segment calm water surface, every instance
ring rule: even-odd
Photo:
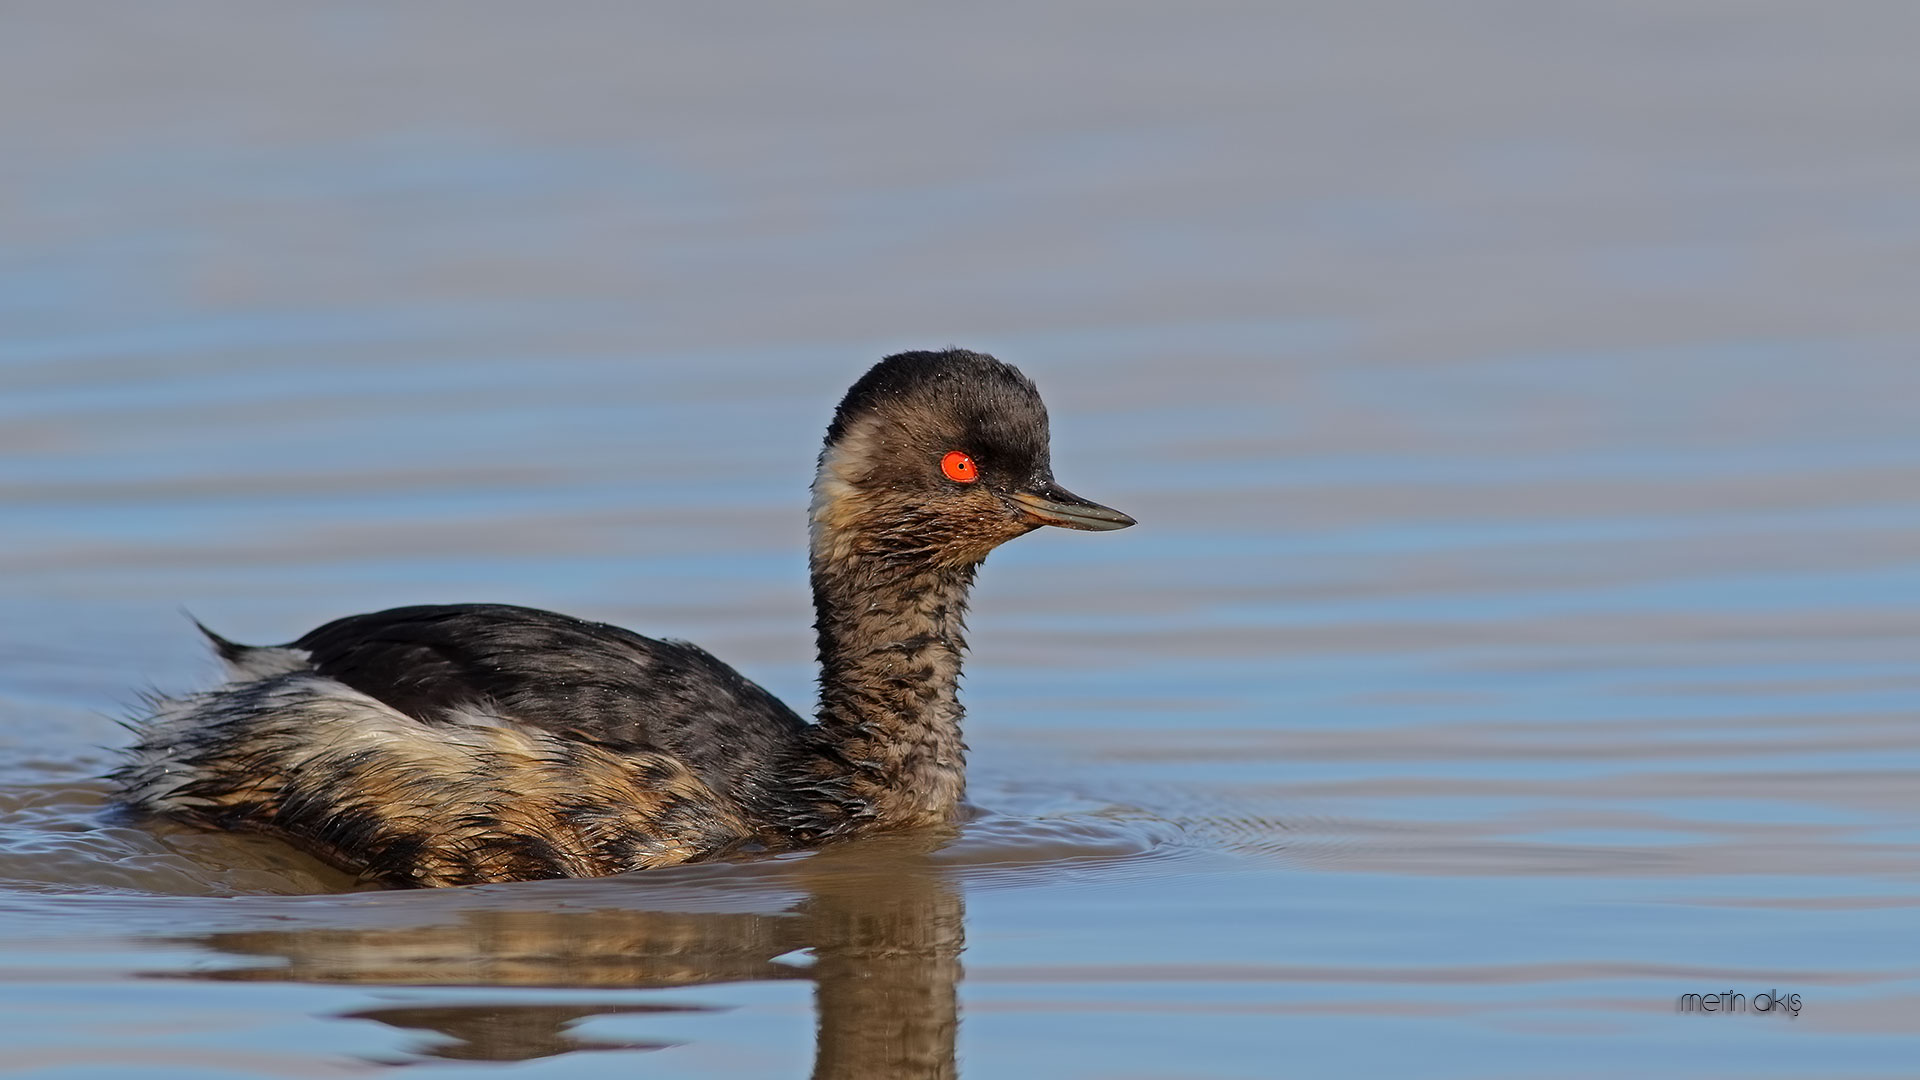
[[[1630,4],[976,8],[946,12],[584,8],[564,19],[504,8],[42,7],[0,34],[0,1062],[44,1076],[327,1076],[433,1061],[438,1075],[1245,1078],[1299,1075],[1801,1077],[1908,1076],[1920,1053],[1920,454],[1920,133],[1910,5]],[[1142,520],[1117,535],[1036,534],[997,553],[981,576],[966,693],[976,817],[952,834],[888,839],[755,863],[428,893],[369,892],[277,844],[142,825],[110,813],[102,781],[142,689],[187,690],[212,676],[181,609],[242,640],[282,641],[329,617],[396,604],[482,599],[546,606],[700,642],[793,702],[811,698],[803,490],[827,415],[849,381],[885,351],[957,342],[1022,363],[1049,396],[1061,480]],[[1682,993],[1798,994],[1798,1013],[1676,1014]]]

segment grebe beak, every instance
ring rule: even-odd
[[[1042,525],[1050,525],[1085,531],[1105,531],[1121,529],[1137,524],[1134,518],[1112,508],[1083,499],[1048,481],[1036,490],[1010,493],[1004,497],[1024,514],[1028,521]]]

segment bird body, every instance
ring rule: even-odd
[[[1018,370],[982,354],[951,350],[889,356],[855,384],[835,413],[812,489],[810,562],[821,673],[819,705],[812,723],[699,647],[537,609],[483,604],[407,607],[335,620],[284,646],[242,646],[207,632],[230,677],[215,689],[156,701],[115,780],[126,806],[206,827],[277,835],[363,878],[395,886],[431,886],[606,874],[828,842],[852,835],[953,821],[965,789],[959,696],[966,601],[976,568],[994,546],[1047,523],[1082,529],[1125,528],[1133,519],[1065,492],[1051,479],[1045,406]]]

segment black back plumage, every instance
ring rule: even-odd
[[[421,721],[437,722],[461,707],[486,707],[525,725],[625,752],[665,752],[682,760],[713,789],[748,800],[773,772],[776,758],[805,722],[773,695],[699,647],[685,642],[648,638],[625,629],[542,610],[496,603],[404,607],[338,619],[310,632],[289,646],[307,652],[313,669]]]

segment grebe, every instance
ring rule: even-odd
[[[958,685],[967,597],[977,567],[995,546],[1045,525],[1092,531],[1126,528],[1133,518],[1062,490],[1051,476],[1047,412],[1032,382],[1015,368],[981,353],[950,350],[890,355],[856,382],[834,412],[811,491],[810,569],[820,670],[817,720],[809,724],[765,690],[698,647],[536,609],[484,604],[405,607],[335,620],[284,646],[242,646],[201,628],[227,666],[228,682],[207,692],[155,700],[124,765],[112,774],[125,806],[201,826],[276,835],[365,880],[393,886],[438,886],[609,874],[768,850],[808,847],[859,834],[954,821],[965,786]]]

